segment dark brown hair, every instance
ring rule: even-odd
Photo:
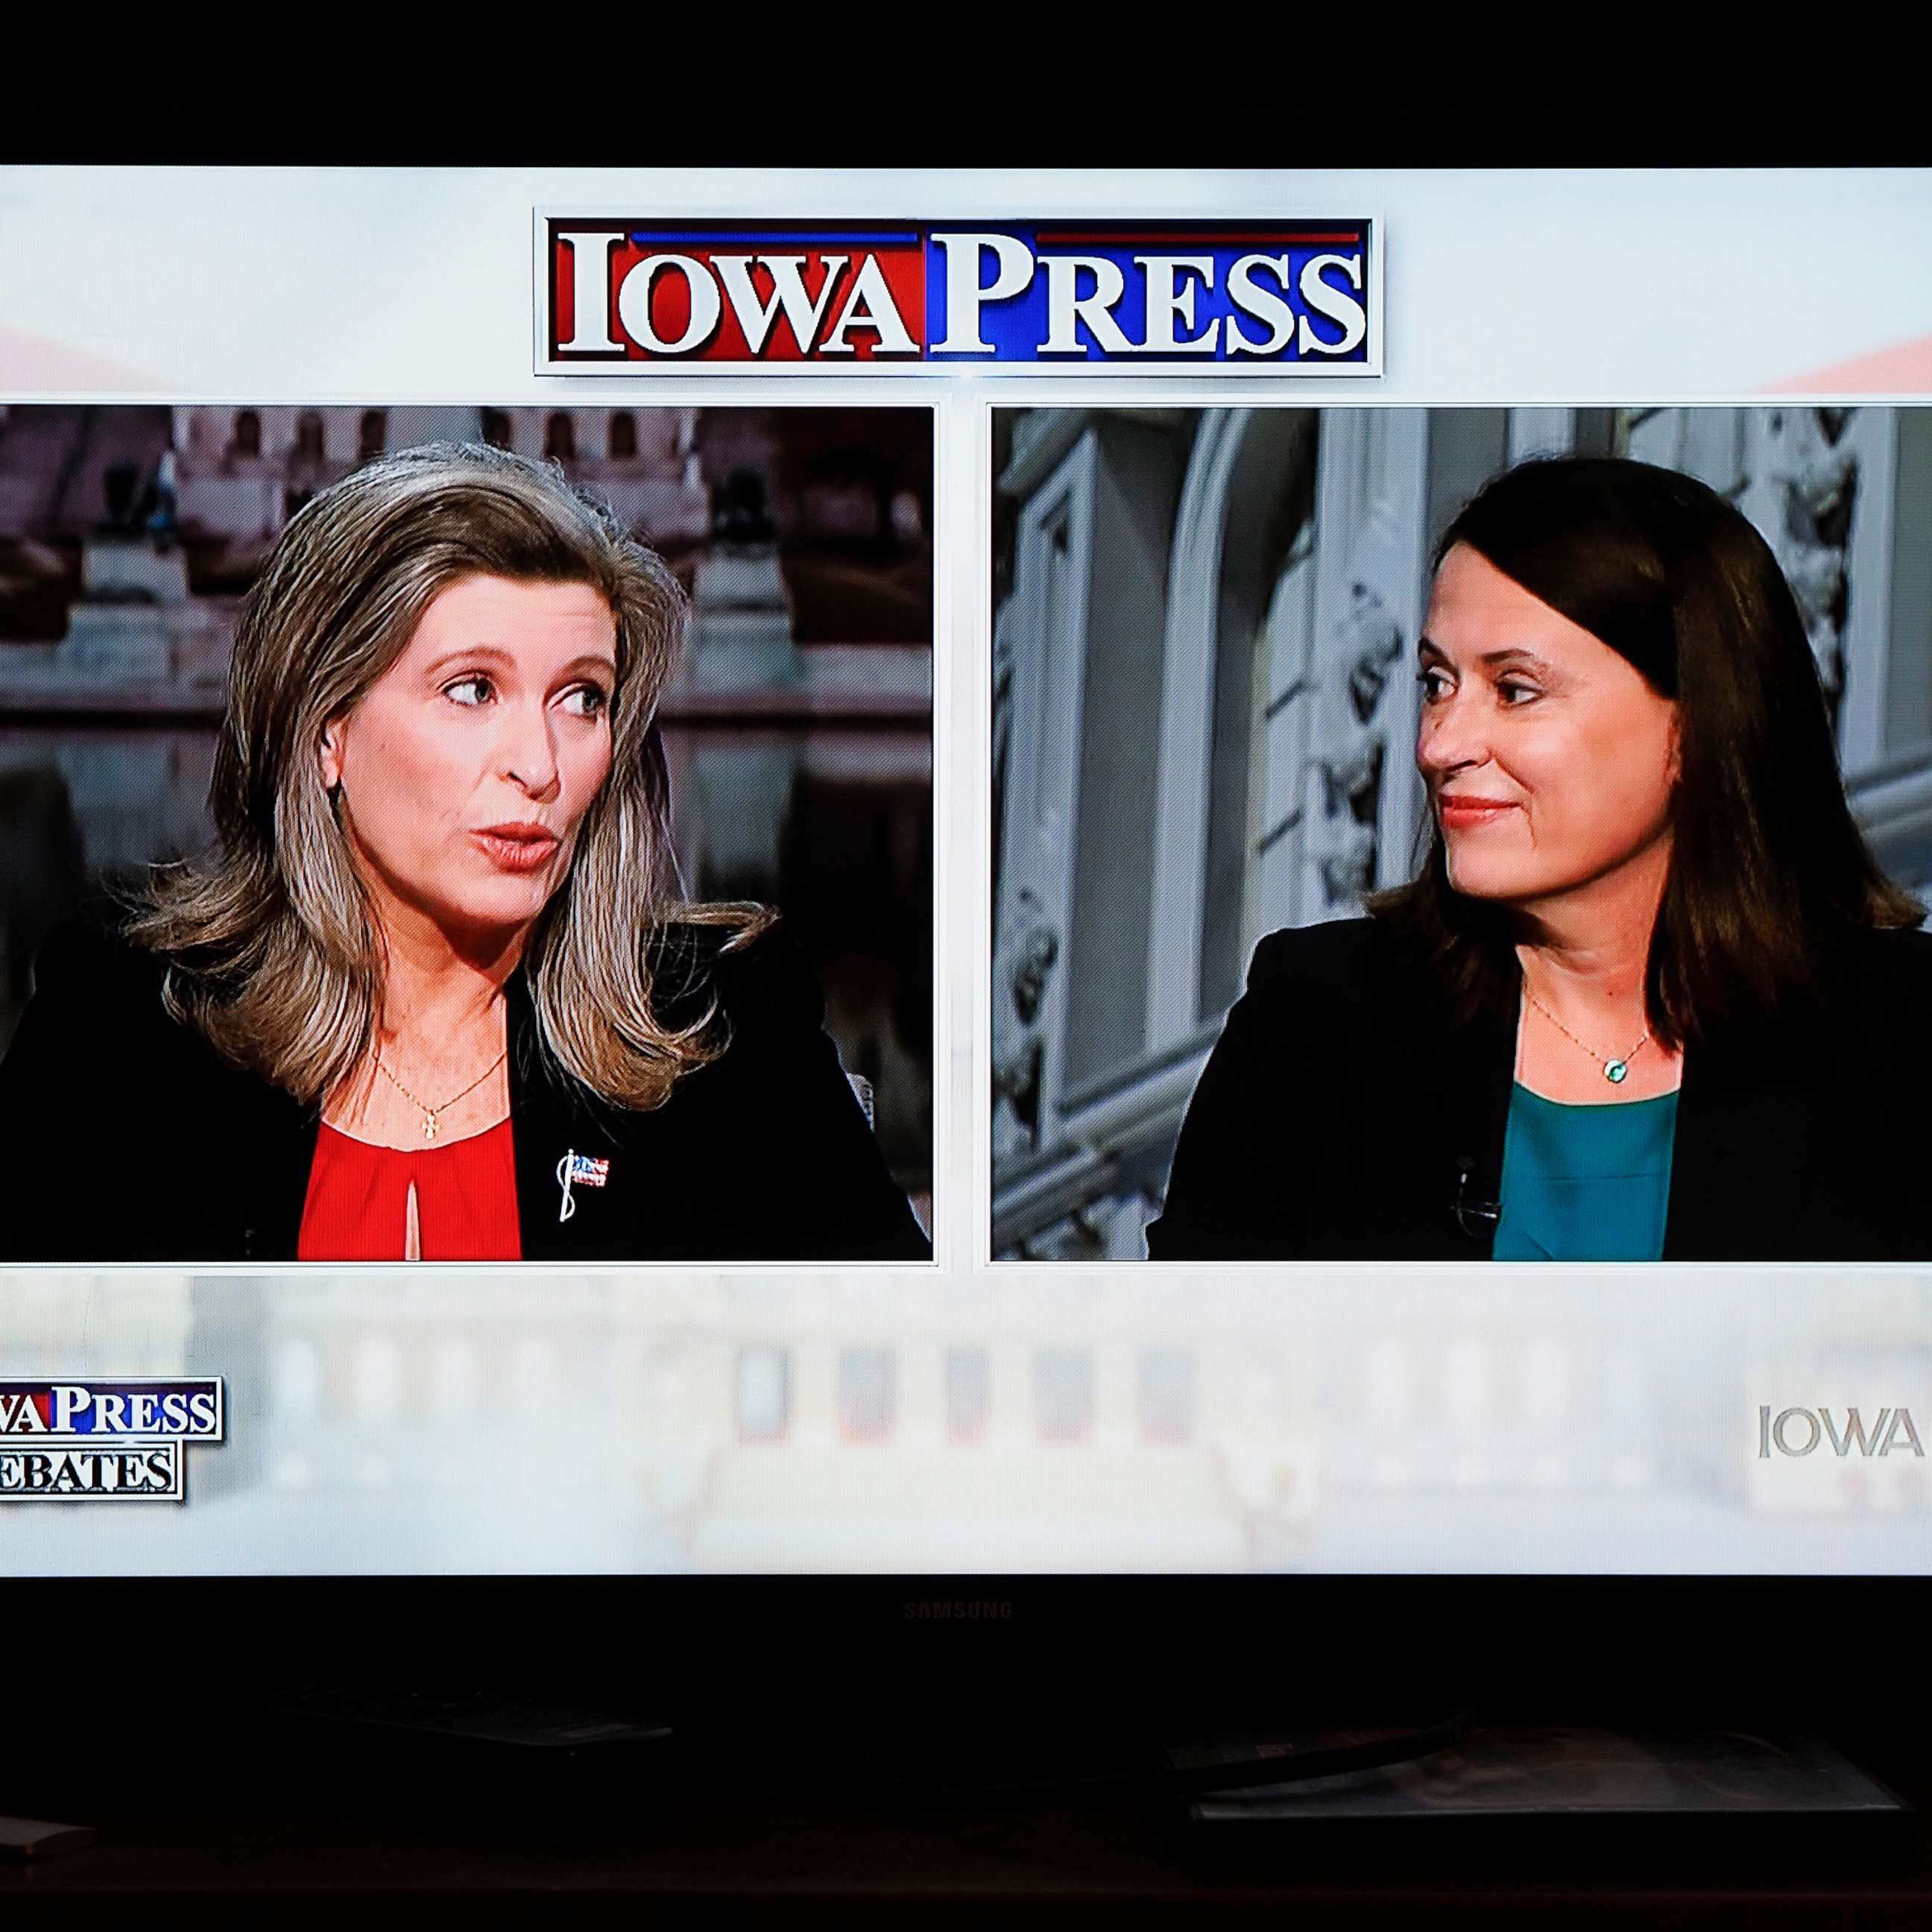
[[[1884,876],[1848,809],[1816,669],[1796,600],[1767,543],[1741,512],[1702,483],[1676,472],[1616,458],[1534,458],[1496,477],[1454,517],[1436,548],[1433,566],[1459,544],[1473,550],[1528,592],[1616,651],[1678,709],[1681,772],[1673,800],[1670,862],[1649,954],[1646,1000],[1652,1031],[1667,1047],[1711,1036],[1822,996],[1837,943],[1855,928],[1917,926],[1924,909]],[[1372,897],[1369,910],[1419,946],[1464,1014],[1513,1008],[1520,973],[1502,909],[1458,893],[1450,884],[1440,827],[1430,816],[1427,854],[1412,884]]]

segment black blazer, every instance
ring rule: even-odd
[[[1481,1259],[1490,1257],[1496,1222],[1468,1210],[1496,1202],[1516,1052],[1512,1018],[1459,1023],[1432,981],[1376,920],[1365,919],[1274,933],[1257,947],[1247,982],[1193,1094],[1174,1154],[1163,1214],[1147,1229],[1154,1259]],[[1846,946],[1826,1010],[1684,1052],[1663,1258],[1666,1260],[1922,1259],[1932,1256],[1932,934],[1896,930],[1859,933]]]
[[[931,1249],[886,1166],[822,1024],[823,1000],[796,948],[774,932],[728,954],[709,928],[681,928],[659,946],[656,983],[665,1018],[676,1024],[698,1017],[706,988],[714,988],[730,1030],[722,1055],[680,1082],[664,1106],[647,1113],[599,1104],[545,1071],[527,983],[520,970],[506,985],[511,1109],[522,1257],[548,1262],[926,1260]],[[76,925],[58,929],[43,947],[32,998],[0,1071],[0,1258],[9,1262],[180,1263],[294,1260],[320,1111],[221,1060],[198,1033],[170,1019],[162,1006],[160,963],[113,935]],[[563,1220],[558,1165],[571,1152],[610,1162],[604,1186],[573,1186],[574,1214]]]

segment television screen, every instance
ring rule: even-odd
[[[926,1576],[938,1616],[994,1576],[1919,1575],[1932,1502],[1932,184],[1915,172],[711,172],[11,169],[0,262],[0,1573],[21,1578]]]

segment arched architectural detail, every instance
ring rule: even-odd
[[[1312,502],[1318,417],[1313,410],[1246,408],[1203,412],[1184,482],[1170,557],[1162,704],[1147,1013],[1148,1043],[1154,1050],[1181,1042],[1200,1026],[1202,936],[1210,900],[1228,897],[1225,833],[1229,817],[1246,826],[1246,726],[1252,706],[1252,650],[1272,602],[1276,576]],[[1216,758],[1217,734],[1232,756]]]

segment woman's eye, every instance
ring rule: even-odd
[[[1424,702],[1433,704],[1446,694],[1449,681],[1442,671],[1432,668],[1424,670],[1418,673],[1418,680],[1421,689]]]
[[[609,696],[601,687],[593,685],[577,686],[566,694],[563,700],[566,707],[578,716],[589,718],[601,717],[608,707]]]
[[[486,676],[478,675],[464,678],[444,687],[443,694],[454,701],[466,707],[478,707],[488,701],[494,690],[491,681]]]
[[[1506,680],[1497,685],[1498,693],[1505,706],[1513,708],[1532,701],[1542,694],[1537,686],[1513,680]]]

